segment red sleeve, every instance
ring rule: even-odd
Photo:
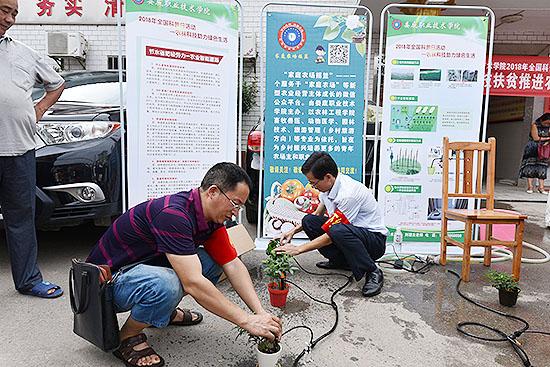
[[[225,227],[221,227],[213,232],[211,236],[207,239],[204,245],[205,250],[218,265],[222,266],[228,263],[236,258],[237,254],[236,250],[231,243],[226,229]]]

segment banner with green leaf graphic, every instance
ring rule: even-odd
[[[363,179],[363,140],[365,97],[366,41],[367,19],[363,16],[326,15],[318,16],[288,13],[268,12],[267,17],[266,50],[266,84],[263,206],[263,237],[276,237],[294,227],[306,214],[314,212],[319,203],[319,191],[310,185],[299,169],[313,151],[326,151],[335,159],[342,174],[348,175],[359,181]]]
[[[414,252],[421,242],[440,242],[442,198],[442,141],[444,136],[448,136],[454,141],[478,141],[481,121],[487,47],[488,17],[447,16],[423,16],[390,14],[386,25],[384,91],[379,190],[379,201],[384,210],[386,225],[390,231],[389,242],[396,228],[400,227],[404,236],[403,252]],[[453,199],[449,201],[449,208],[466,208],[474,204],[466,199]],[[449,222],[449,228],[454,238],[461,239],[463,235],[463,227],[455,222]],[[439,251],[439,246],[432,244],[433,253]]]

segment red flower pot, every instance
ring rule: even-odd
[[[285,306],[286,304],[287,295],[289,290],[289,285],[285,283],[285,289],[283,290],[278,289],[278,285],[277,282],[272,282],[267,285],[267,286],[270,297],[270,302],[272,306],[281,308]]]

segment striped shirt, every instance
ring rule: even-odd
[[[167,254],[182,255],[192,255],[197,253],[198,246],[203,245],[215,230],[224,226],[211,222],[207,222],[203,213],[200,195],[198,189],[182,192],[147,201],[132,208],[118,218],[100,239],[88,257],[86,261],[91,263],[109,265],[114,272],[121,267],[144,259],[153,255]]]

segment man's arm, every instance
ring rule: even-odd
[[[238,257],[223,266],[223,269],[233,287],[240,297],[255,314],[267,313],[262,306],[260,301],[255,291],[248,271],[246,267]]]
[[[207,279],[202,274],[202,267],[199,259],[197,255],[178,255],[166,254],[167,257],[178,276],[182,284],[185,291],[189,294],[202,306],[209,311],[225,319],[246,330],[251,334],[268,338],[272,340],[281,336],[281,327],[280,320],[276,317],[266,313],[256,315],[247,313],[235,304],[230,301]]]
[[[330,245],[332,242],[331,238],[326,233],[311,241],[299,246],[293,245],[289,243],[285,245],[275,248],[275,253],[285,253],[289,255],[294,256],[317,249]]]
[[[277,253],[285,253],[289,255],[294,256],[299,254],[317,249],[331,244],[332,242],[331,238],[326,233],[316,238],[315,239],[300,246],[297,246],[290,244],[290,238],[291,238],[302,229],[302,226],[297,226],[282,238],[281,242],[283,245],[276,248],[275,251]],[[313,214],[319,216],[324,214],[325,210],[324,204],[320,201],[319,205]],[[283,239],[287,239],[288,237],[288,241],[283,241]]]
[[[297,225],[291,230],[285,233],[280,237],[281,241],[281,244],[288,244],[296,233],[298,233],[303,230],[302,225]],[[325,210],[325,206],[321,201],[318,206],[314,212],[311,214],[320,216],[320,215],[324,214]]]
[[[35,106],[36,122],[40,121],[44,114],[53,104],[57,102],[62,93],[64,89],[64,84],[63,84],[55,90],[47,91],[45,95]]]

